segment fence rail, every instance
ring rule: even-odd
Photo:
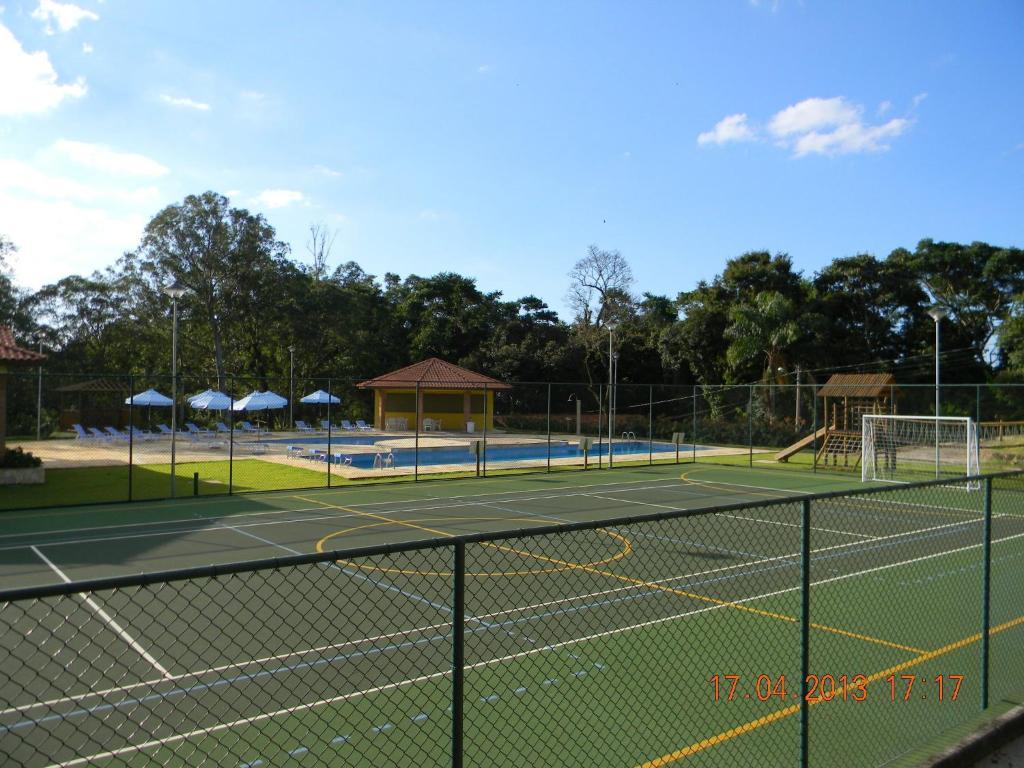
[[[799,468],[811,471],[856,471],[859,466],[858,420],[864,412],[933,413],[933,385],[900,385],[879,400],[819,398],[810,384],[688,386],[520,382],[503,389],[428,391],[412,381],[382,399],[350,379],[230,379],[222,383],[194,377],[84,376],[41,373],[0,373],[7,391],[10,443],[42,458],[46,482],[41,486],[0,486],[0,510],[284,489],[300,489],[423,478],[486,476],[510,472],[549,472],[668,462],[745,464],[765,468]],[[1024,385],[971,384],[940,387],[942,415],[968,415],[979,423],[983,472],[1024,466]],[[248,392],[269,390],[282,394],[288,405],[268,410],[232,410]],[[159,405],[127,406],[126,399],[150,388],[175,396],[174,408]],[[192,403],[190,396],[220,386],[230,395],[218,410]],[[848,437],[826,444],[821,428],[834,428]],[[317,402],[300,402],[318,391],[331,395]]]
[[[0,755],[10,765],[383,765],[672,765],[879,765],[965,722],[1024,684],[1024,599],[1019,588],[1019,564],[1024,556],[1024,473],[980,476],[981,493],[930,482],[461,536],[217,566],[0,591]]]

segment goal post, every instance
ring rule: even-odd
[[[911,482],[945,478],[950,479],[980,475],[980,457],[976,425],[970,417],[951,417],[880,415],[865,414],[862,418],[862,481]],[[962,483],[970,489],[979,487],[976,483]]]

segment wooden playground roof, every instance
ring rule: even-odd
[[[43,354],[20,347],[15,340],[12,329],[5,326],[0,326],[0,363],[11,364],[40,364],[47,358]]]
[[[859,374],[833,374],[830,378],[817,392],[817,397],[837,397],[876,398],[888,395],[895,384],[895,377],[889,373]]]
[[[54,391],[64,393],[124,393],[127,389],[127,381],[104,379],[94,379],[62,386],[54,389]]]

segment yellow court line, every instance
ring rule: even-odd
[[[504,551],[565,567],[571,570],[578,570],[611,578],[627,583],[719,606],[730,608],[755,615],[779,620],[791,623],[798,623],[798,618],[700,594],[600,569],[586,564],[574,563],[530,552],[526,552],[488,541],[486,545]],[[814,629],[879,645],[912,653],[924,653],[922,649],[895,643],[890,641],[829,626],[815,623],[811,625]],[[327,505],[340,510],[395,524],[402,525],[445,538],[451,538],[452,534],[420,525],[350,508],[340,505]],[[296,497],[308,501],[312,500]]]
[[[793,715],[800,711],[801,705],[797,704],[786,707],[768,715],[756,719],[641,764],[636,768],[660,768],[744,734],[758,729],[773,722]],[[882,679],[978,642],[983,634],[979,632],[935,650],[926,652],[912,659],[877,672],[868,677],[865,685]],[[1024,615],[990,628],[990,636],[1024,624]],[[838,689],[836,696],[841,697],[849,688],[849,684]],[[810,707],[826,702],[821,699],[808,702]]]

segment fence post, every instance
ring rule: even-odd
[[[817,470],[817,458],[818,454],[817,435],[818,430],[817,411],[817,396],[812,386],[812,470],[815,474]]]
[[[333,393],[332,381],[329,377],[327,381],[327,390],[328,394],[327,403],[327,419],[328,423],[327,430],[327,488],[331,488],[331,468],[333,459],[332,452],[332,422],[333,416],[331,407],[332,403]]]
[[[810,540],[811,528],[811,500],[802,500],[801,505],[801,601],[800,628],[801,657],[800,686],[801,695],[800,710],[800,765],[804,768],[808,765],[808,730],[809,706],[808,695],[810,622],[810,576],[811,544]]]
[[[420,382],[417,380],[415,390],[415,427],[414,450],[414,481],[418,481],[419,442],[420,423],[421,419],[420,388]]]
[[[697,393],[698,389],[696,383],[693,387],[692,425],[691,441],[693,462],[696,463],[697,455],[696,451],[697,433]]]
[[[752,423],[752,409],[754,385],[748,385],[748,465],[752,468],[753,460],[753,446]]]
[[[604,418],[603,403],[603,385],[599,384],[599,394],[598,398],[599,406],[598,431],[598,449],[599,469],[601,469],[603,465],[602,449],[602,434]]]
[[[992,488],[992,477],[986,477],[984,483],[983,553],[982,570],[982,618],[981,641],[981,705],[983,710],[989,707],[989,676],[990,630],[991,536]]]
[[[980,388],[980,384],[976,384],[976,416],[975,420],[980,430],[981,416],[981,407]]]
[[[133,499],[133,456],[134,434],[134,423],[133,419],[134,409],[134,393],[133,376],[129,374],[128,379],[129,401],[129,418],[128,422],[129,442],[128,483],[128,490],[127,499],[130,503]]]
[[[229,464],[228,495],[233,495],[233,467],[234,459],[233,455],[234,443],[235,414],[234,407],[235,400],[233,394],[229,395],[230,400],[229,421]],[[230,380],[229,382],[229,390],[233,391]]]
[[[550,474],[551,468],[551,383],[549,382],[547,386],[547,464],[546,471]]]
[[[463,729],[465,626],[465,542],[459,541],[454,546],[452,630],[453,634],[451,706],[452,710],[452,730],[451,734],[452,762],[453,768],[463,768]]]
[[[488,411],[488,389],[485,383],[484,388],[483,415],[483,435],[482,446],[483,458],[482,462],[483,466],[483,476],[486,477],[487,473],[487,455],[486,457],[487,441]]]
[[[648,428],[649,442],[649,465],[653,465],[653,385],[649,385],[649,424]]]

